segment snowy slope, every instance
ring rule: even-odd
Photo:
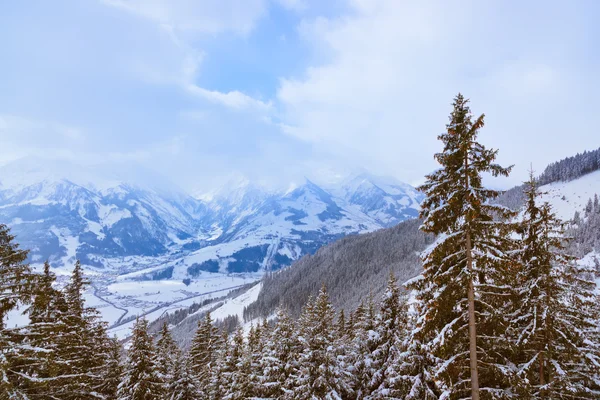
[[[543,193],[542,200],[550,203],[559,217],[564,220],[568,220],[572,219],[576,211],[582,213],[589,199],[594,197],[595,193],[600,196],[600,170],[585,175],[575,180],[567,182],[557,182],[542,186],[540,189]]]

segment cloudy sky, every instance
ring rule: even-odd
[[[25,156],[67,159],[79,163],[132,162],[156,169],[191,191],[210,187],[233,173],[281,182],[303,175],[312,176],[360,168],[415,184],[436,166],[431,155],[441,148],[435,137],[444,129],[453,96],[460,91],[471,99],[474,113],[485,112],[487,125],[479,136],[483,143],[500,149],[500,163],[517,165],[508,185],[523,180],[531,162],[538,171],[551,161],[600,145],[600,3],[596,1],[524,1],[278,0],[41,0],[4,2],[0,7],[0,164]]]

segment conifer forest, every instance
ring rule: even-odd
[[[89,285],[79,262],[74,264],[67,284],[58,286],[50,262],[46,262],[42,273],[35,273],[28,264],[28,254],[6,225],[0,225],[0,400],[210,400],[273,399],[299,400],[394,399],[410,400],[581,399],[600,399],[600,305],[596,285],[597,268],[579,262],[578,258],[600,246],[600,209],[598,198],[590,199],[583,215],[578,213],[569,221],[561,220],[548,202],[542,201],[542,184],[570,180],[600,168],[600,149],[553,164],[538,178],[532,170],[529,179],[508,194],[485,186],[486,177],[506,177],[512,168],[495,163],[499,152],[483,144],[485,117],[471,113],[469,100],[458,93],[444,133],[438,136],[440,151],[433,156],[439,165],[418,189],[424,196],[419,215],[419,232],[432,238],[419,257],[422,272],[415,278],[402,282],[390,270],[385,291],[362,297],[351,310],[334,309],[327,286],[322,285],[317,295],[309,296],[298,315],[283,305],[236,329],[219,329],[208,312],[199,321],[189,347],[181,348],[172,336],[170,324],[164,323],[158,333],[151,332],[148,321],[138,317],[127,342],[110,337],[107,326],[96,309],[85,305],[84,294]],[[17,310],[28,315],[28,325],[14,327],[6,323],[8,314]],[[501,205],[510,193],[519,207]]]

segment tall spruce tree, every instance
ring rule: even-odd
[[[349,336],[350,342],[348,348],[350,352],[347,358],[349,364],[348,371],[351,375],[351,384],[354,394],[358,400],[368,398],[371,392],[371,380],[375,372],[373,361],[373,354],[377,346],[375,328],[376,317],[375,306],[371,295],[359,305],[353,314],[352,318],[351,333]]]
[[[600,365],[597,337],[594,333],[598,320],[598,299],[594,292],[593,271],[577,265],[573,257],[565,253],[566,243],[564,225],[552,211],[548,203],[541,204],[540,194],[532,172],[529,180],[525,185],[526,204],[520,230],[522,237],[522,245],[519,255],[521,263],[516,310],[512,317],[517,346],[519,350],[517,364],[523,381],[529,383],[522,395],[550,399],[598,398],[596,374]]]
[[[105,343],[105,348],[103,352],[104,363],[103,364],[104,371],[99,389],[99,393],[103,396],[105,400],[116,400],[119,385],[123,377],[123,366],[121,362],[121,346],[116,337],[114,338],[108,338]]]
[[[221,342],[221,338],[217,329],[213,324],[210,313],[207,313],[204,319],[198,322],[198,328],[192,341],[189,353],[189,363],[190,371],[195,380],[202,395],[202,399],[208,398],[210,389],[212,375],[216,360],[217,355]]]
[[[163,383],[163,386],[167,389],[172,385],[174,377],[176,364],[180,351],[177,345],[173,339],[170,333],[167,322],[164,322],[161,328],[156,345],[156,353],[154,362],[157,367],[157,372],[159,377]]]
[[[133,328],[131,340],[131,346],[128,351],[127,360],[125,366],[124,377],[118,389],[118,400],[157,400],[162,399],[164,394],[162,384],[157,372],[157,367],[154,363],[155,355],[155,350],[153,342],[148,333],[148,322],[144,319],[138,319]]]
[[[264,372],[264,376],[261,382],[261,392],[264,397],[271,398],[282,398],[286,393],[290,393],[293,387],[285,385],[293,380],[290,378],[297,373],[298,361],[298,356],[300,351],[295,328],[293,323],[289,315],[285,309],[280,307],[276,313],[276,321],[275,326],[265,346],[265,355],[261,361],[261,368]]]
[[[392,395],[399,397],[405,393],[394,389],[398,387],[394,385],[393,378],[398,379],[397,372],[398,364],[403,365],[403,356],[406,352],[408,329],[408,319],[406,301],[401,295],[395,276],[391,273],[388,282],[375,323],[374,336],[375,347],[371,354],[373,373],[369,382],[370,394],[369,399],[386,399]]]
[[[81,390],[82,373],[75,366],[75,358],[71,350],[70,346],[80,333],[77,328],[70,325],[69,308],[64,293],[53,288],[55,277],[47,261],[44,266],[44,272],[40,277],[33,293],[34,300],[28,310],[30,318],[30,324],[18,330],[22,350],[21,357],[11,360],[11,370],[15,375],[17,384],[29,398],[49,398],[53,396],[63,399],[68,399],[77,396],[85,396],[93,391],[89,388],[85,392]],[[93,353],[88,351],[88,357]]]
[[[509,252],[514,246],[509,237],[511,227],[507,221],[514,214],[506,208],[488,204],[500,193],[483,187],[482,176],[486,172],[494,176],[507,176],[511,170],[494,163],[498,151],[487,149],[477,141],[478,132],[484,125],[484,114],[474,120],[467,101],[460,93],[454,100],[447,131],[438,137],[444,146],[443,151],[434,155],[442,168],[426,176],[427,180],[419,189],[427,195],[422,205],[423,231],[439,235],[437,242],[423,257],[423,278],[415,280],[409,287],[417,291],[418,308],[420,313],[416,329],[416,339],[441,361],[434,374],[445,390],[445,397],[454,398],[470,396],[474,400],[479,400],[482,390],[486,393],[485,398],[496,398],[508,395],[503,389],[508,387],[511,373],[501,347],[506,346],[503,338],[505,327],[501,319],[508,285],[506,281],[511,276]]]
[[[246,356],[246,350],[244,342],[244,333],[242,328],[238,327],[228,347],[223,365],[219,372],[224,382],[224,388],[225,390],[223,400],[241,400],[252,396],[250,392],[251,388],[249,377],[250,373],[250,366],[248,358]]]
[[[175,361],[175,366],[173,379],[168,391],[167,400],[200,400],[201,395],[189,371],[186,359],[181,352],[179,352]]]
[[[300,335],[299,339],[303,349],[298,361],[298,374],[291,395],[294,400],[313,399],[340,399],[347,393],[352,392],[347,377],[339,367],[336,357],[335,342],[335,333],[333,327],[335,312],[329,300],[325,287],[323,287],[313,302],[306,307],[301,319]]]
[[[106,323],[102,321],[99,313],[96,309],[85,306],[84,295],[85,289],[90,283],[84,276],[80,261],[77,259],[69,282],[64,290],[68,310],[64,314],[68,328],[66,332],[61,333],[62,343],[60,347],[61,357],[67,361],[71,378],[63,387],[66,394],[65,399],[77,399],[97,393],[103,382],[105,370],[105,352],[107,348],[106,344],[108,339]]]

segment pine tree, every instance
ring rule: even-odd
[[[395,277],[392,272],[389,278],[386,291],[383,296],[380,309],[375,322],[374,337],[375,347],[371,354],[372,368],[375,371],[369,382],[370,399],[387,399],[392,393],[397,397],[404,394],[397,390],[392,381],[399,363],[401,363],[406,350],[408,331],[408,319],[406,302],[402,297]]]
[[[192,341],[189,353],[189,365],[191,373],[195,380],[202,394],[203,398],[208,398],[208,394],[211,381],[212,370],[215,365],[217,351],[221,342],[217,328],[213,326],[213,323],[209,312],[204,319],[198,323],[198,328]]]
[[[508,288],[506,281],[511,276],[509,252],[514,246],[509,237],[511,226],[506,222],[513,214],[508,209],[488,204],[500,193],[482,187],[482,174],[489,173],[494,176],[507,176],[511,170],[493,163],[498,151],[487,149],[477,141],[477,136],[484,123],[484,114],[473,120],[467,101],[460,93],[455,99],[447,131],[438,137],[444,144],[443,152],[434,155],[442,168],[427,176],[427,182],[419,188],[427,195],[422,205],[421,216],[424,220],[421,230],[440,236],[435,245],[423,255],[423,279],[415,280],[409,288],[417,290],[419,315],[416,338],[442,362],[434,375],[444,387],[448,398],[458,398],[470,395],[473,400],[479,400],[481,391],[486,393],[485,398],[495,398],[509,395],[502,389],[508,387],[511,373],[502,348],[507,346],[503,338],[505,327],[502,314]]]
[[[69,329],[61,334],[63,342],[60,348],[61,357],[68,362],[70,379],[63,387],[66,394],[64,399],[77,399],[88,396],[92,393],[97,393],[99,388],[103,384],[104,364],[104,355],[108,338],[106,330],[106,323],[102,321],[99,312],[93,308],[86,307],[83,295],[86,287],[90,283],[84,277],[80,262],[77,259],[69,282],[65,288],[65,297],[68,309],[64,314],[66,318],[65,323]]]
[[[391,388],[391,394],[407,400],[437,400],[441,398],[441,393],[431,372],[437,361],[419,341],[416,337],[409,337],[406,354],[402,355],[398,361],[396,369],[390,372],[388,380]]]
[[[262,325],[252,326],[248,335],[246,351],[245,350],[244,368],[246,369],[248,377],[248,386],[247,395],[250,397],[261,397],[263,394],[262,382],[265,380],[262,360],[265,358],[266,339],[266,335],[268,327],[268,323],[265,319]]]
[[[20,249],[18,244],[14,242],[14,236],[10,234],[10,230],[5,224],[0,224],[0,324],[4,327],[5,318],[8,312],[12,310],[20,303],[28,303],[31,298],[31,290],[35,282],[35,278],[26,262],[28,251]]]
[[[367,398],[371,393],[371,381],[376,371],[373,364],[373,353],[377,347],[375,327],[376,318],[375,309],[372,296],[369,296],[366,303],[362,302],[353,314],[353,321],[349,356],[348,361],[351,365],[348,370],[351,374],[352,378],[352,387],[357,399]]]
[[[245,351],[243,330],[240,326],[236,331],[226,353],[223,365],[219,372],[225,383],[226,392],[222,399],[226,400],[241,400],[251,396],[250,391],[250,380],[249,382],[250,366]]]
[[[33,291],[33,301],[27,311],[30,318],[30,325],[15,331],[15,337],[19,338],[17,348],[20,354],[16,358],[14,352],[9,359],[15,382],[28,397],[41,397],[54,395],[67,396],[68,392],[64,389],[69,383],[70,378],[73,374],[69,358],[65,357],[68,339],[73,336],[73,332],[67,323],[68,306],[63,293],[53,288],[55,277],[51,271],[47,261],[44,266],[44,273],[37,279],[38,283]]]
[[[158,376],[161,380],[165,388],[170,387],[173,382],[175,370],[175,363],[179,356],[180,351],[177,345],[171,336],[169,331],[167,322],[164,322],[159,333],[159,337],[156,346],[156,354],[154,362],[157,367]]]
[[[14,236],[10,234],[10,230],[5,224],[0,224],[0,399],[23,399],[24,395],[21,390],[14,386],[8,374],[10,363],[7,357],[18,358],[18,347],[14,340],[14,335],[5,326],[5,319],[8,313],[20,304],[25,304],[30,301],[32,287],[36,279],[26,262],[28,252],[20,249],[18,244],[14,240]]]
[[[344,394],[352,390],[347,382],[348,378],[339,367],[336,357],[336,352],[334,347],[335,337],[332,327],[335,316],[334,310],[330,303],[324,286],[312,304],[307,305],[301,319],[300,335],[299,339],[304,349],[299,358],[298,373],[293,390],[292,398],[296,400],[309,399],[341,399]]]
[[[220,336],[215,336],[219,339],[213,345],[213,353],[214,360],[211,364],[209,371],[210,372],[208,387],[204,388],[207,398],[211,400],[219,400],[224,398],[228,393],[228,381],[226,373],[228,366],[228,356],[230,353],[230,345],[229,336],[227,330],[223,329]]]
[[[540,195],[532,173],[525,187],[526,205],[520,231],[522,238],[522,248],[519,253],[522,268],[519,272],[519,283],[516,311],[513,315],[513,323],[519,354],[518,366],[520,374],[529,385],[525,394],[538,398],[597,398],[599,393],[593,393],[595,371],[600,365],[597,337],[593,336],[598,318],[598,300],[594,293],[595,284],[591,278],[594,272],[585,270],[576,264],[574,258],[565,253],[564,224],[556,217],[548,203],[538,204]]]
[[[116,400],[119,385],[123,376],[123,366],[121,363],[121,346],[116,338],[108,338],[106,342],[104,353],[104,361],[103,366],[104,370],[98,392],[107,400]]]
[[[163,393],[162,383],[158,376],[157,367],[153,361],[155,357],[155,351],[152,340],[148,334],[148,322],[144,319],[138,319],[133,327],[131,341],[131,346],[128,351],[123,380],[119,386],[118,391],[118,400],[155,400],[162,399]]]
[[[261,368],[264,372],[264,377],[261,383],[261,391],[263,396],[269,398],[281,398],[287,393],[291,393],[292,385],[286,386],[286,383],[291,383],[292,379],[297,373],[297,367],[298,357],[300,350],[293,323],[289,315],[284,308],[280,307],[276,313],[276,322],[272,334],[270,335],[265,347],[265,356],[261,361]]]
[[[180,351],[178,352],[175,364],[173,379],[168,391],[169,395],[165,398],[169,400],[197,400],[201,398],[201,395],[192,377],[189,372],[189,368],[185,358]]]

